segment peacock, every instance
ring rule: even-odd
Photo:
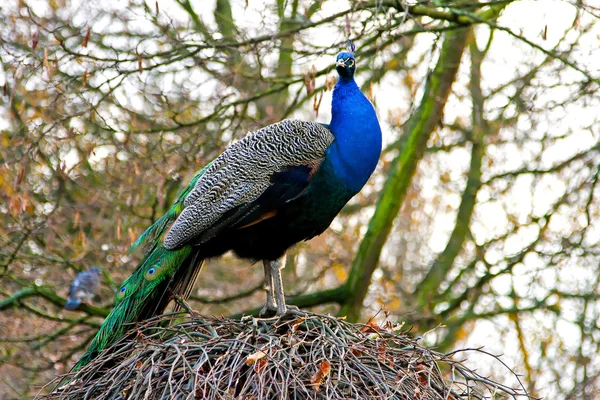
[[[104,349],[119,340],[134,323],[161,313],[174,297],[187,298],[205,260],[232,250],[239,258],[263,262],[265,278],[266,302],[260,315],[285,315],[289,309],[285,301],[281,273],[287,249],[299,242],[310,239],[324,231],[347,202],[361,190],[376,167],[381,151],[382,138],[380,125],[373,106],[360,90],[354,79],[356,64],[354,53],[344,51],[337,55],[335,67],[339,77],[332,94],[332,117],[329,125],[320,123],[289,119],[264,127],[233,144],[219,156],[197,173],[181,192],[168,212],[147,229],[131,247],[143,249],[143,257],[134,271],[118,289],[113,310],[107,317],[84,355],[76,365],[75,371],[90,362]]]

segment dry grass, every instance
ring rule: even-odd
[[[352,324],[334,317],[314,314],[299,315],[283,320],[233,320],[222,318],[207,318],[186,314],[171,314],[145,322],[129,339],[115,345],[90,364],[72,376],[70,382],[54,393],[40,397],[46,399],[299,399],[313,398],[334,399],[431,399],[528,398],[523,389],[512,389],[480,376],[452,357],[456,352],[444,355],[424,347],[389,324],[383,326]]]

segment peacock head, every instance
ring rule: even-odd
[[[101,275],[102,273],[102,271],[100,267],[94,266],[96,267],[91,267],[89,270],[89,272],[91,272],[97,275]]]
[[[356,68],[356,64],[354,54],[347,52],[342,52],[337,55],[336,61],[336,69],[341,78],[351,79],[353,76]]]

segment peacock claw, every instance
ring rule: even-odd
[[[286,305],[283,311],[278,310],[276,314],[277,317],[282,318],[292,316],[305,316],[306,314],[300,310],[297,306],[290,305]]]
[[[274,308],[269,306],[268,304],[265,304],[259,313],[259,318],[269,318],[277,315],[277,307],[275,306]]]
[[[292,313],[296,313],[299,312],[303,314],[297,306],[293,306],[288,304],[285,306],[286,310],[286,314],[292,312]]]
[[[300,310],[297,306],[289,305],[282,307],[282,309],[276,308],[272,308],[265,304],[259,313],[259,319],[264,320],[276,320],[284,317],[293,316],[302,316],[307,315]]]

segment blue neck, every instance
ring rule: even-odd
[[[332,117],[330,128],[336,139],[328,149],[327,160],[337,178],[352,191],[357,192],[362,188],[376,167],[381,151],[381,129],[373,106],[362,93],[352,77],[346,78],[340,77],[334,88],[332,102]]]

